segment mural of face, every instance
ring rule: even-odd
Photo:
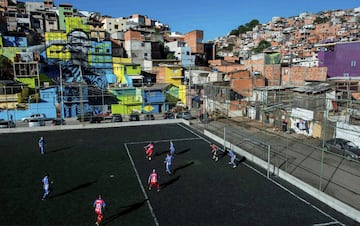
[[[87,60],[89,48],[91,47],[91,44],[87,34],[83,31],[79,30],[75,30],[70,32],[69,32],[67,36],[67,44],[66,48],[71,52],[71,59],[73,64],[76,65],[82,65],[86,66],[87,64]]]

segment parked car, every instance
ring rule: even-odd
[[[360,148],[354,144],[354,143],[348,140],[340,138],[334,138],[325,142],[325,147],[327,151],[330,151],[341,155],[345,157],[349,160],[351,159],[360,160]]]
[[[42,118],[33,118],[35,119],[30,119],[29,122],[29,127],[33,127],[44,126],[46,125],[45,120]]]
[[[0,128],[15,128],[16,126],[15,122],[10,120],[11,121],[0,120]]]
[[[129,116],[129,120],[132,121],[139,121],[140,119],[140,114],[137,112],[132,112]]]
[[[155,116],[152,114],[145,114],[144,116],[144,120],[155,120]]]
[[[184,111],[186,112],[181,112],[177,113],[176,118],[180,118],[188,120],[192,119],[193,117],[190,112]]]
[[[112,117],[111,121],[114,122],[122,122],[123,120],[122,115],[120,114],[113,114]]]
[[[65,120],[60,118],[57,118],[52,120],[52,125],[55,125],[53,126],[58,125],[66,125],[66,121]]]
[[[39,119],[45,119],[46,117],[46,115],[41,113],[37,113],[39,114],[33,114],[27,117],[22,118],[21,121],[25,122],[29,122],[31,120],[36,119],[34,120]]]
[[[86,113],[81,113],[77,115],[77,120],[81,122],[88,121],[90,121],[93,116],[93,112],[84,112]]]
[[[165,112],[163,116],[164,119],[175,119],[175,114],[172,112]]]

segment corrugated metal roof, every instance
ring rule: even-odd
[[[310,93],[314,94],[317,93],[321,93],[332,89],[331,85],[327,83],[311,83],[309,84],[304,85],[306,86],[299,87],[292,89],[293,91],[297,92],[306,93]]]

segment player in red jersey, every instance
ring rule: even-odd
[[[159,193],[160,189],[160,185],[158,181],[158,176],[155,170],[154,168],[148,179],[149,189],[150,191],[151,189],[151,188],[155,186],[157,187],[157,190]]]
[[[212,159],[216,161],[218,161],[218,148],[213,142],[210,146],[210,147],[212,154]]]
[[[103,210],[106,206],[106,204],[104,200],[103,200],[101,195],[99,195],[97,199],[94,201],[93,206],[95,209],[95,214],[97,215],[97,219],[95,223],[98,226],[101,222],[103,218]]]
[[[146,157],[147,158],[149,159],[147,160],[151,160],[154,146],[154,143],[152,142],[151,141],[148,145],[144,146]]]

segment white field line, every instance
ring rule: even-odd
[[[260,175],[264,177],[272,182],[276,185],[278,186],[290,194],[294,196],[294,197],[307,204],[322,214],[334,221],[334,222],[331,222],[331,224],[335,222],[336,222],[336,224],[340,224],[340,225],[344,226],[346,225],[342,223],[337,220],[333,217],[323,211],[317,207],[306,200],[297,195],[293,192],[291,191],[287,188],[270,178],[267,178],[267,176],[263,174],[259,171],[253,167],[247,164],[248,163],[242,163],[245,165],[249,168],[251,169]],[[320,223],[319,225],[321,225]]]
[[[144,187],[142,183],[138,172],[136,168],[133,160],[130,154],[129,150],[127,146],[127,144],[124,144],[126,150],[129,158],[130,160],[136,175],[137,179],[142,191],[148,205],[148,207],[153,218],[154,222],[156,226],[159,226],[159,223],[153,209],[149,199],[145,191]]]

